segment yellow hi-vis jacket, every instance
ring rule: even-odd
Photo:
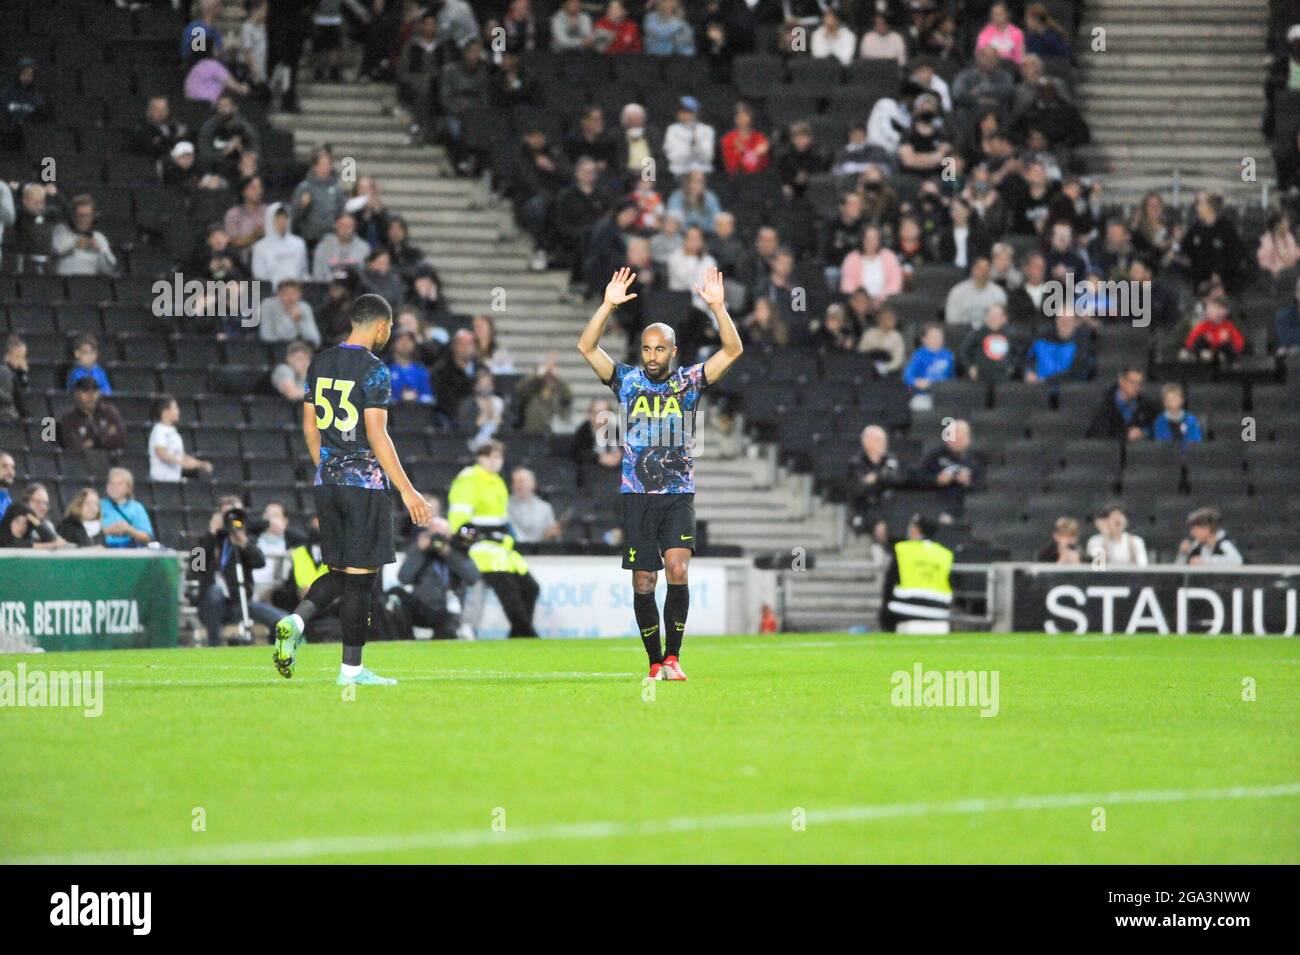
[[[950,549],[934,541],[922,539],[899,541],[894,548],[898,578],[887,598],[887,610],[901,618],[924,620],[949,620],[952,595],[950,576],[954,555]]]
[[[470,548],[469,555],[481,573],[504,572],[522,574],[528,573],[527,562],[515,551],[513,537],[508,534],[508,491],[504,480],[497,474],[477,464],[462,469],[451,485],[448,496],[449,508],[448,520],[453,534],[468,523],[478,531],[478,539]]]

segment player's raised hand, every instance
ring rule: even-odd
[[[702,285],[695,286],[694,290],[709,306],[714,307],[723,305],[725,301],[725,288],[721,272],[716,267],[710,267],[705,272]]]
[[[628,267],[624,267],[615,272],[604,293],[604,300],[605,304],[615,307],[636,298],[636,293],[628,294],[628,289],[637,276]]]
[[[430,524],[432,515],[429,505],[422,495],[412,489],[402,494],[403,503],[413,524],[418,527],[424,527]]]

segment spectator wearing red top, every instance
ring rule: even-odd
[[[753,127],[754,116],[751,108],[746,103],[738,103],[735,109],[735,128],[722,138],[722,151],[724,166],[730,176],[757,174],[767,170],[770,159],[770,144],[766,136]]]
[[[1245,338],[1229,317],[1229,305],[1226,299],[1220,296],[1213,296],[1206,303],[1205,316],[1191,331],[1186,338],[1180,357],[1211,361],[1223,357],[1233,358],[1241,355],[1245,348]]]
[[[634,20],[628,18],[626,8],[620,0],[611,0],[604,15],[596,22],[593,32],[593,45],[597,51],[610,55],[627,54],[639,54],[643,52],[642,39],[639,28]]]

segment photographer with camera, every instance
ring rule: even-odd
[[[452,538],[449,522],[443,517],[434,518],[429,528],[419,530],[408,546],[398,574],[399,581],[410,588],[394,587],[388,591],[390,610],[394,611],[398,630],[409,636],[414,626],[432,628],[436,639],[454,639],[460,624],[461,600],[465,588],[479,581],[482,576],[467,552],[472,537],[461,533]]]
[[[253,600],[254,571],[266,565],[265,555],[250,537],[247,514],[238,498],[228,497],[222,499],[210,522],[209,530],[198,542],[200,552],[195,576],[199,584],[197,607],[200,620],[206,632],[208,646],[220,645],[222,624],[245,619],[245,606],[248,618],[273,630],[282,613],[276,607]],[[241,586],[243,590],[243,602],[240,597]]]

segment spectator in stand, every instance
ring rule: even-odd
[[[302,298],[302,284],[295,279],[289,278],[281,281],[277,287],[275,295],[262,300],[257,334],[263,342],[283,343],[301,339],[318,348],[322,343],[322,337],[316,323],[312,306]]]
[[[996,384],[1011,380],[1019,369],[1023,355],[1023,345],[1015,331],[1009,328],[1006,307],[995,304],[987,308],[983,323],[968,332],[960,347],[961,362],[970,380]]]
[[[1049,273],[1055,279],[1064,281],[1066,274],[1073,274],[1080,280],[1087,272],[1087,262],[1075,247],[1075,238],[1073,228],[1068,222],[1058,221],[1051,226],[1049,245],[1045,257],[1045,263]]]
[[[874,16],[872,29],[863,34],[859,47],[859,56],[863,59],[895,60],[901,68],[907,62],[907,46],[902,36],[892,29],[887,15],[878,11]]]
[[[240,619],[243,607],[247,607],[248,617],[272,631],[283,614],[277,607],[254,600],[255,573],[266,565],[266,558],[258,545],[250,538],[246,514],[241,506],[226,509],[217,531],[210,531],[199,539],[198,545],[205,559],[196,574],[199,590],[197,603],[198,615],[206,633],[208,646],[220,646],[222,625]],[[242,577],[244,602],[238,595]]]
[[[571,454],[578,467],[578,482],[580,486],[604,487],[610,475],[621,467],[623,458],[622,451],[618,443],[619,422],[610,399],[599,397],[592,399],[585,419],[574,432],[571,447]]]
[[[622,175],[630,174],[644,179],[655,168],[666,163],[661,154],[659,144],[663,143],[664,137],[656,126],[650,124],[644,107],[637,103],[628,103],[620,112],[620,135],[618,139],[619,149],[615,172]]]
[[[1292,301],[1286,306],[1278,310],[1273,317],[1277,346],[1280,354],[1292,354],[1300,351],[1300,278],[1297,278]],[[0,402],[4,401],[2,395],[0,395]]]
[[[103,395],[111,396],[113,391],[106,372],[98,362],[99,354],[97,340],[93,335],[81,335],[74,339],[72,348],[74,363],[65,380],[65,390],[73,390],[77,382],[84,378],[92,378]]]
[[[1195,219],[1182,242],[1182,249],[1186,256],[1189,275],[1195,285],[1218,276],[1226,291],[1231,294],[1237,290],[1241,277],[1242,250],[1239,236],[1231,222],[1221,217],[1223,198],[1218,194],[1200,193],[1194,207]]]
[[[693,57],[696,51],[694,33],[681,11],[679,0],[652,0],[650,9],[645,16],[642,29],[645,54],[661,56],[680,56]]]
[[[401,276],[393,269],[391,255],[385,246],[377,246],[372,248],[366,259],[366,264],[360,275],[360,291],[365,294],[375,294],[381,296],[395,308],[404,304],[407,296],[406,285]]]
[[[468,445],[471,451],[492,438],[505,425],[505,403],[503,398],[497,394],[493,375],[487,367],[480,365],[475,374],[473,394],[462,401],[457,411],[457,429],[460,434],[469,438]]]
[[[325,282],[335,278],[346,278],[349,272],[360,272],[371,251],[369,244],[356,235],[356,219],[346,212],[339,215],[335,221],[333,232],[323,237],[317,245],[313,254],[312,279],[318,282]]]
[[[1041,3],[1033,3],[1025,10],[1025,49],[1030,53],[1040,57],[1067,58],[1071,55],[1067,29],[1053,19],[1050,15],[1046,6]]]
[[[476,151],[466,146],[464,140],[464,121],[472,114],[480,115],[489,109],[492,77],[489,66],[483,55],[483,43],[476,35],[463,44],[460,59],[448,62],[443,68],[439,82],[439,96],[443,114],[443,126],[450,154],[456,169],[461,175],[473,175],[478,171],[479,158]]]
[[[1008,313],[1013,323],[1023,328],[1035,329],[1040,322],[1052,318],[1048,313],[1052,300],[1048,295],[1049,290],[1045,256],[1038,250],[1031,250],[1021,259],[1021,281],[1019,287],[1008,292]]]
[[[481,35],[478,24],[470,4],[464,0],[442,0],[437,4],[440,32],[463,50],[468,41]]]
[[[18,334],[10,334],[5,340],[3,356],[0,360],[0,420],[25,420],[30,416],[26,400],[29,369],[26,343]]]
[[[1007,5],[1002,2],[995,2],[989,9],[989,21],[980,32],[976,40],[976,51],[989,47],[1000,57],[1016,64],[1022,61],[1025,50],[1025,38],[1023,32],[1011,22]]]
[[[716,262],[708,252],[703,229],[691,227],[685,231],[682,247],[669,256],[667,264],[667,288],[672,291],[689,291],[691,295],[691,313],[679,335],[679,352],[683,361],[694,362],[699,348],[715,340],[716,330],[711,314],[699,291],[709,270],[716,268]]]
[[[903,273],[897,257],[893,251],[883,246],[880,226],[871,223],[863,229],[860,249],[847,254],[841,266],[839,288],[842,294],[851,294],[860,288],[866,291],[870,299],[872,311],[878,311],[887,299],[903,291]]]
[[[117,261],[104,234],[95,230],[96,211],[93,198],[86,193],[72,199],[72,225],[60,223],[54,227],[51,238],[51,249],[55,261],[54,268],[56,274],[68,276],[113,276],[117,270]]]
[[[1257,261],[1260,268],[1268,272],[1275,280],[1282,272],[1294,267],[1300,259],[1300,248],[1297,244],[1288,214],[1284,211],[1276,210],[1270,214],[1265,232],[1261,234],[1257,254]]]
[[[592,48],[607,55],[636,54],[642,53],[642,40],[639,28],[634,20],[629,17],[625,5],[619,0],[611,0],[604,15],[597,21],[592,32]]]
[[[890,491],[906,484],[906,474],[897,457],[889,451],[888,435],[884,428],[877,425],[869,425],[862,430],[860,437],[862,452],[853,459],[849,468],[850,525],[857,534],[869,534],[881,544],[885,543],[888,531],[881,511],[881,503]]]
[[[4,512],[12,502],[11,491],[16,475],[16,464],[12,455],[0,450],[0,515]]]
[[[67,450],[119,450],[123,447],[126,432],[120,413],[110,404],[101,400],[99,387],[93,377],[85,377],[77,381],[73,389],[74,406],[60,418],[57,430],[60,446]]]
[[[88,487],[78,490],[66,507],[64,517],[56,527],[57,535],[74,547],[104,546],[104,536],[99,494],[92,488]]]
[[[63,204],[55,185],[30,182],[23,185],[20,192],[20,206],[16,213],[16,223],[14,231],[15,247],[19,257],[18,264],[19,271],[29,274],[41,274],[51,270],[50,264],[54,256],[53,240],[57,227],[62,224]]]
[[[1154,440],[1163,441],[1173,441],[1182,444],[1201,442],[1203,438],[1201,427],[1197,416],[1185,410],[1185,400],[1182,386],[1175,382],[1169,382],[1162,386],[1161,393],[1163,410],[1155,419],[1152,425],[1151,435]]]
[[[147,102],[144,119],[133,128],[130,138],[130,147],[133,152],[159,161],[169,154],[175,145],[190,138],[190,130],[185,124],[171,119],[169,98],[164,95],[153,95]]]
[[[49,492],[42,484],[34,483],[26,487],[18,501],[11,502],[0,517],[0,548],[28,548],[38,550],[57,550],[72,546],[59,535],[48,518],[50,502]]]
[[[1180,351],[1180,357],[1186,360],[1215,361],[1234,359],[1242,355],[1246,345],[1244,337],[1230,317],[1230,306],[1226,298],[1216,295],[1206,301],[1204,318],[1194,326],[1186,338]]]
[[[452,337],[450,347],[446,349],[433,369],[434,392],[439,411],[449,423],[453,422],[455,414],[463,401],[474,393],[476,371],[478,367],[476,343],[472,333],[465,329],[459,329]]]
[[[241,61],[254,88],[264,95],[269,78],[268,65],[267,4],[267,0],[255,0],[248,5],[247,17],[241,25],[239,45]]]
[[[971,448],[972,436],[969,422],[958,418],[946,427],[942,446],[925,455],[917,466],[917,477],[923,483],[945,492],[945,510],[954,517],[960,516],[964,508],[965,495],[969,492],[982,490],[986,466],[982,455]]]
[[[419,266],[414,273],[412,294],[408,303],[417,308],[421,322],[441,330],[439,322],[445,321],[448,312],[440,294],[441,280],[431,263],[426,261]],[[444,337],[440,340],[440,344],[446,344],[445,332],[441,332]]]
[[[823,222],[818,249],[818,256],[825,264],[824,269],[828,288],[839,288],[842,274],[841,266],[845,259],[860,248],[866,223],[863,208],[863,199],[859,192],[849,191],[841,195],[836,216]]]
[[[746,344],[765,345],[773,349],[784,349],[789,343],[789,330],[772,301],[767,298],[759,298],[754,301],[752,311],[742,322],[741,333]]]
[[[251,92],[251,87],[237,79],[217,55],[200,56],[187,71],[183,86],[186,99],[195,102],[204,102],[215,105],[220,98],[234,94],[246,96]]]
[[[952,199],[949,205],[951,223],[943,228],[935,241],[938,261],[965,269],[977,258],[990,256],[993,245],[992,237],[982,220],[974,215],[971,205],[958,195]]]
[[[0,92],[0,147],[5,145],[16,151],[22,149],[24,129],[33,122],[43,122],[51,117],[51,107],[37,87],[37,63],[35,59],[24,56],[17,61],[13,81]]]
[[[867,328],[859,342],[858,350],[874,362],[877,370],[880,374],[893,374],[903,367],[906,356],[906,346],[902,335],[897,329],[897,319],[893,310],[886,306],[877,312],[873,323]],[[865,291],[854,292],[853,301],[858,301],[860,297],[866,295]],[[852,301],[851,307],[855,314],[867,315],[860,308],[852,308]]]
[[[991,262],[987,255],[976,255],[971,264],[969,278],[958,283],[951,288],[946,299],[944,312],[946,324],[976,326],[982,321],[990,305],[1007,306],[1007,292],[991,280]]]
[[[260,587],[277,584],[284,576],[278,560],[289,556],[291,549],[304,539],[290,529],[288,516],[283,503],[278,501],[270,501],[264,506],[261,518],[261,530],[256,534],[255,542],[268,560],[264,567],[254,572],[254,583]]]
[[[313,153],[308,175],[295,189],[289,201],[294,216],[293,231],[304,239],[310,248],[314,246],[334,228],[337,220],[344,207],[345,196],[335,168],[332,153],[328,147],[319,147]]]
[[[631,200],[624,198],[616,201],[609,213],[601,217],[592,228],[586,238],[583,260],[583,271],[585,287],[588,291],[598,290],[607,276],[627,261],[629,239],[634,237],[634,230],[639,213],[637,207]]]
[[[1029,348],[1026,358],[1027,364],[1024,377],[1026,382],[1047,384],[1052,390],[1058,390],[1062,381],[1090,381],[1095,364],[1091,348],[1091,340],[1088,330],[1082,327],[1072,308],[1067,306],[1056,318],[1051,332],[1036,339]]]
[[[498,339],[495,321],[490,315],[480,313],[473,316],[471,327],[480,363],[494,374],[510,375],[514,373],[514,363],[508,349],[501,344]]]
[[[1143,371],[1133,366],[1128,366],[1119,373],[1115,385],[1107,387],[1086,431],[1086,437],[1096,439],[1105,438],[1122,441],[1134,441],[1143,439],[1159,411],[1142,393],[1145,376]]]
[[[798,121],[790,125],[787,145],[778,150],[774,162],[774,168],[782,184],[783,192],[787,200],[803,196],[812,177],[830,169],[830,159],[818,147],[811,124],[805,121]]]
[[[676,122],[669,126],[665,133],[663,151],[673,175],[680,177],[694,171],[701,171],[707,174],[713,171],[715,140],[715,131],[712,127],[698,120],[700,104],[694,96],[683,96],[679,101]]]
[[[853,32],[844,24],[839,10],[832,6],[827,6],[822,14],[822,24],[812,33],[810,51],[813,58],[836,58],[845,68],[852,62],[857,44],[857,39]]]
[[[581,0],[564,0],[550,21],[551,49],[556,52],[579,52],[591,49],[594,44],[594,32],[590,16],[582,10]]]
[[[529,543],[556,540],[560,538],[562,531],[551,504],[536,495],[537,480],[534,472],[526,467],[515,468],[511,475],[511,492],[508,504],[508,518],[513,529],[516,542]]]
[[[939,101],[933,94],[924,93],[916,97],[911,126],[902,138],[897,153],[897,160],[900,171],[925,176],[937,173],[953,153],[953,147],[949,136],[944,132],[939,114]]]
[[[599,171],[594,160],[584,156],[574,167],[574,182],[556,195],[554,215],[550,218],[554,225],[556,247],[551,251],[571,268],[571,281],[576,285],[582,281],[587,238],[596,222],[611,208],[611,200],[598,186]]]
[[[1178,234],[1165,210],[1163,200],[1159,193],[1152,192],[1145,195],[1141,203],[1135,211],[1130,227],[1135,249],[1149,260],[1157,271],[1169,262]]]
[[[903,379],[915,395],[926,395],[934,383],[951,379],[955,373],[955,360],[951,351],[945,347],[944,328],[936,322],[927,322],[923,328],[920,345],[913,354],[903,374]]]
[[[302,404],[305,395],[306,377],[314,352],[309,344],[300,339],[289,343],[286,349],[284,361],[275,368],[271,375],[271,383],[273,388],[288,401],[297,404]]]
[[[616,163],[618,147],[614,139],[606,132],[602,110],[599,106],[592,105],[585,107],[576,130],[565,138],[563,147],[566,157],[571,163],[575,163],[585,157],[590,158],[596,165],[597,170],[602,176]]]
[[[290,231],[290,211],[284,203],[273,203],[266,209],[264,235],[252,245],[251,268],[253,277],[276,288],[282,279],[291,279],[304,282],[310,277],[306,243]]]
[[[419,360],[415,335],[408,328],[394,330],[392,338],[392,354],[388,366],[392,382],[391,403],[408,402],[434,404],[436,399],[429,371]]]
[[[1056,519],[1053,526],[1052,541],[1037,554],[1038,562],[1076,565],[1082,563],[1079,546],[1080,524],[1075,517],[1063,516]]]
[[[1096,561],[1103,570],[1115,567],[1147,566],[1149,561],[1144,539],[1128,531],[1128,520],[1124,509],[1119,504],[1109,504],[1096,515],[1094,521],[1097,531],[1087,542],[1085,552],[1088,559]]]
[[[679,188],[672,193],[667,204],[667,214],[676,217],[686,229],[697,228],[706,235],[712,232],[715,219],[722,210],[716,195],[707,188],[707,181],[704,173],[697,170],[688,174],[681,180]]]
[[[832,303],[827,306],[823,319],[814,325],[812,343],[815,350],[822,352],[854,352],[857,348],[859,335],[848,321],[844,305],[840,303]]]
[[[196,18],[187,24],[183,29],[180,44],[180,56],[183,61],[187,62],[197,55],[221,53],[223,46],[223,37],[216,25],[222,11],[222,0],[202,0],[198,5]]]
[[[744,102],[738,102],[735,108],[735,127],[722,138],[721,145],[724,168],[731,176],[750,175],[763,172],[768,168],[770,160],[770,143],[763,133],[754,128],[754,115],[752,107]]]
[[[984,109],[993,109],[1001,112],[1008,106],[1014,91],[1014,85],[1008,73],[1003,70],[997,52],[991,47],[986,46],[976,50],[973,65],[957,75],[953,81],[952,96],[954,108],[971,110]]]
[[[409,132],[413,138],[421,138],[432,116],[433,98],[436,94],[436,80],[453,52],[453,44],[440,35],[436,11],[426,8],[420,16],[417,26],[403,48],[398,63],[396,74],[399,99],[413,108],[412,121]]]
[[[802,296],[807,290],[797,282],[795,275],[795,256],[789,248],[781,246],[772,257],[770,269],[765,277],[760,279],[754,291],[755,298],[762,297],[771,300],[784,324],[791,333],[793,340],[806,341],[809,330],[806,297]]]
[[[121,467],[113,467],[108,472],[105,491],[101,503],[101,517],[106,547],[127,548],[147,546],[155,538],[152,523],[144,506],[134,499],[134,478],[130,471]]]
[[[450,341],[450,335],[445,328],[433,324],[425,318],[418,307],[408,304],[398,309],[394,325],[395,329],[404,329],[410,332],[415,338],[417,354],[422,363],[432,366],[438,359],[444,348]]]
[[[1245,563],[1243,556],[1222,527],[1222,516],[1215,507],[1203,507],[1188,514],[1187,523],[1189,536],[1180,543],[1176,563],[1197,566],[1238,566]]]
[[[556,241],[552,210],[556,197],[572,180],[573,172],[567,159],[559,148],[549,142],[546,132],[535,122],[526,125],[521,138],[520,148],[514,158],[508,188],[513,200],[516,218],[520,225],[533,239],[536,247],[530,267],[535,271],[544,271],[548,264],[547,251]]]
[[[268,210],[263,200],[264,189],[261,177],[254,176],[242,183],[240,187],[241,202],[228,210],[224,218],[224,228],[234,249],[247,261],[253,245],[263,238]]]
[[[198,472],[209,477],[213,474],[213,464],[185,453],[184,440],[176,426],[181,418],[179,404],[173,396],[164,394],[154,399],[152,406],[152,419],[154,423],[147,442],[150,462],[150,479],[156,482],[178,483],[183,480],[186,472]]]
[[[524,433],[541,434],[550,434],[554,423],[567,418],[572,404],[572,392],[568,385],[557,373],[557,354],[553,351],[548,354],[546,361],[538,366],[535,374],[524,378],[518,383],[515,393],[515,403],[518,410],[519,427]]]
[[[401,215],[393,215],[388,218],[383,238],[382,247],[389,253],[392,266],[406,283],[414,282],[415,273],[426,260],[423,251],[410,241],[407,223]]]
[[[1095,239],[1089,248],[1088,258],[1093,268],[1097,269],[1106,278],[1119,280],[1128,277],[1128,273],[1135,256],[1130,233],[1128,227],[1120,217],[1112,217],[1106,221],[1103,234]]]

